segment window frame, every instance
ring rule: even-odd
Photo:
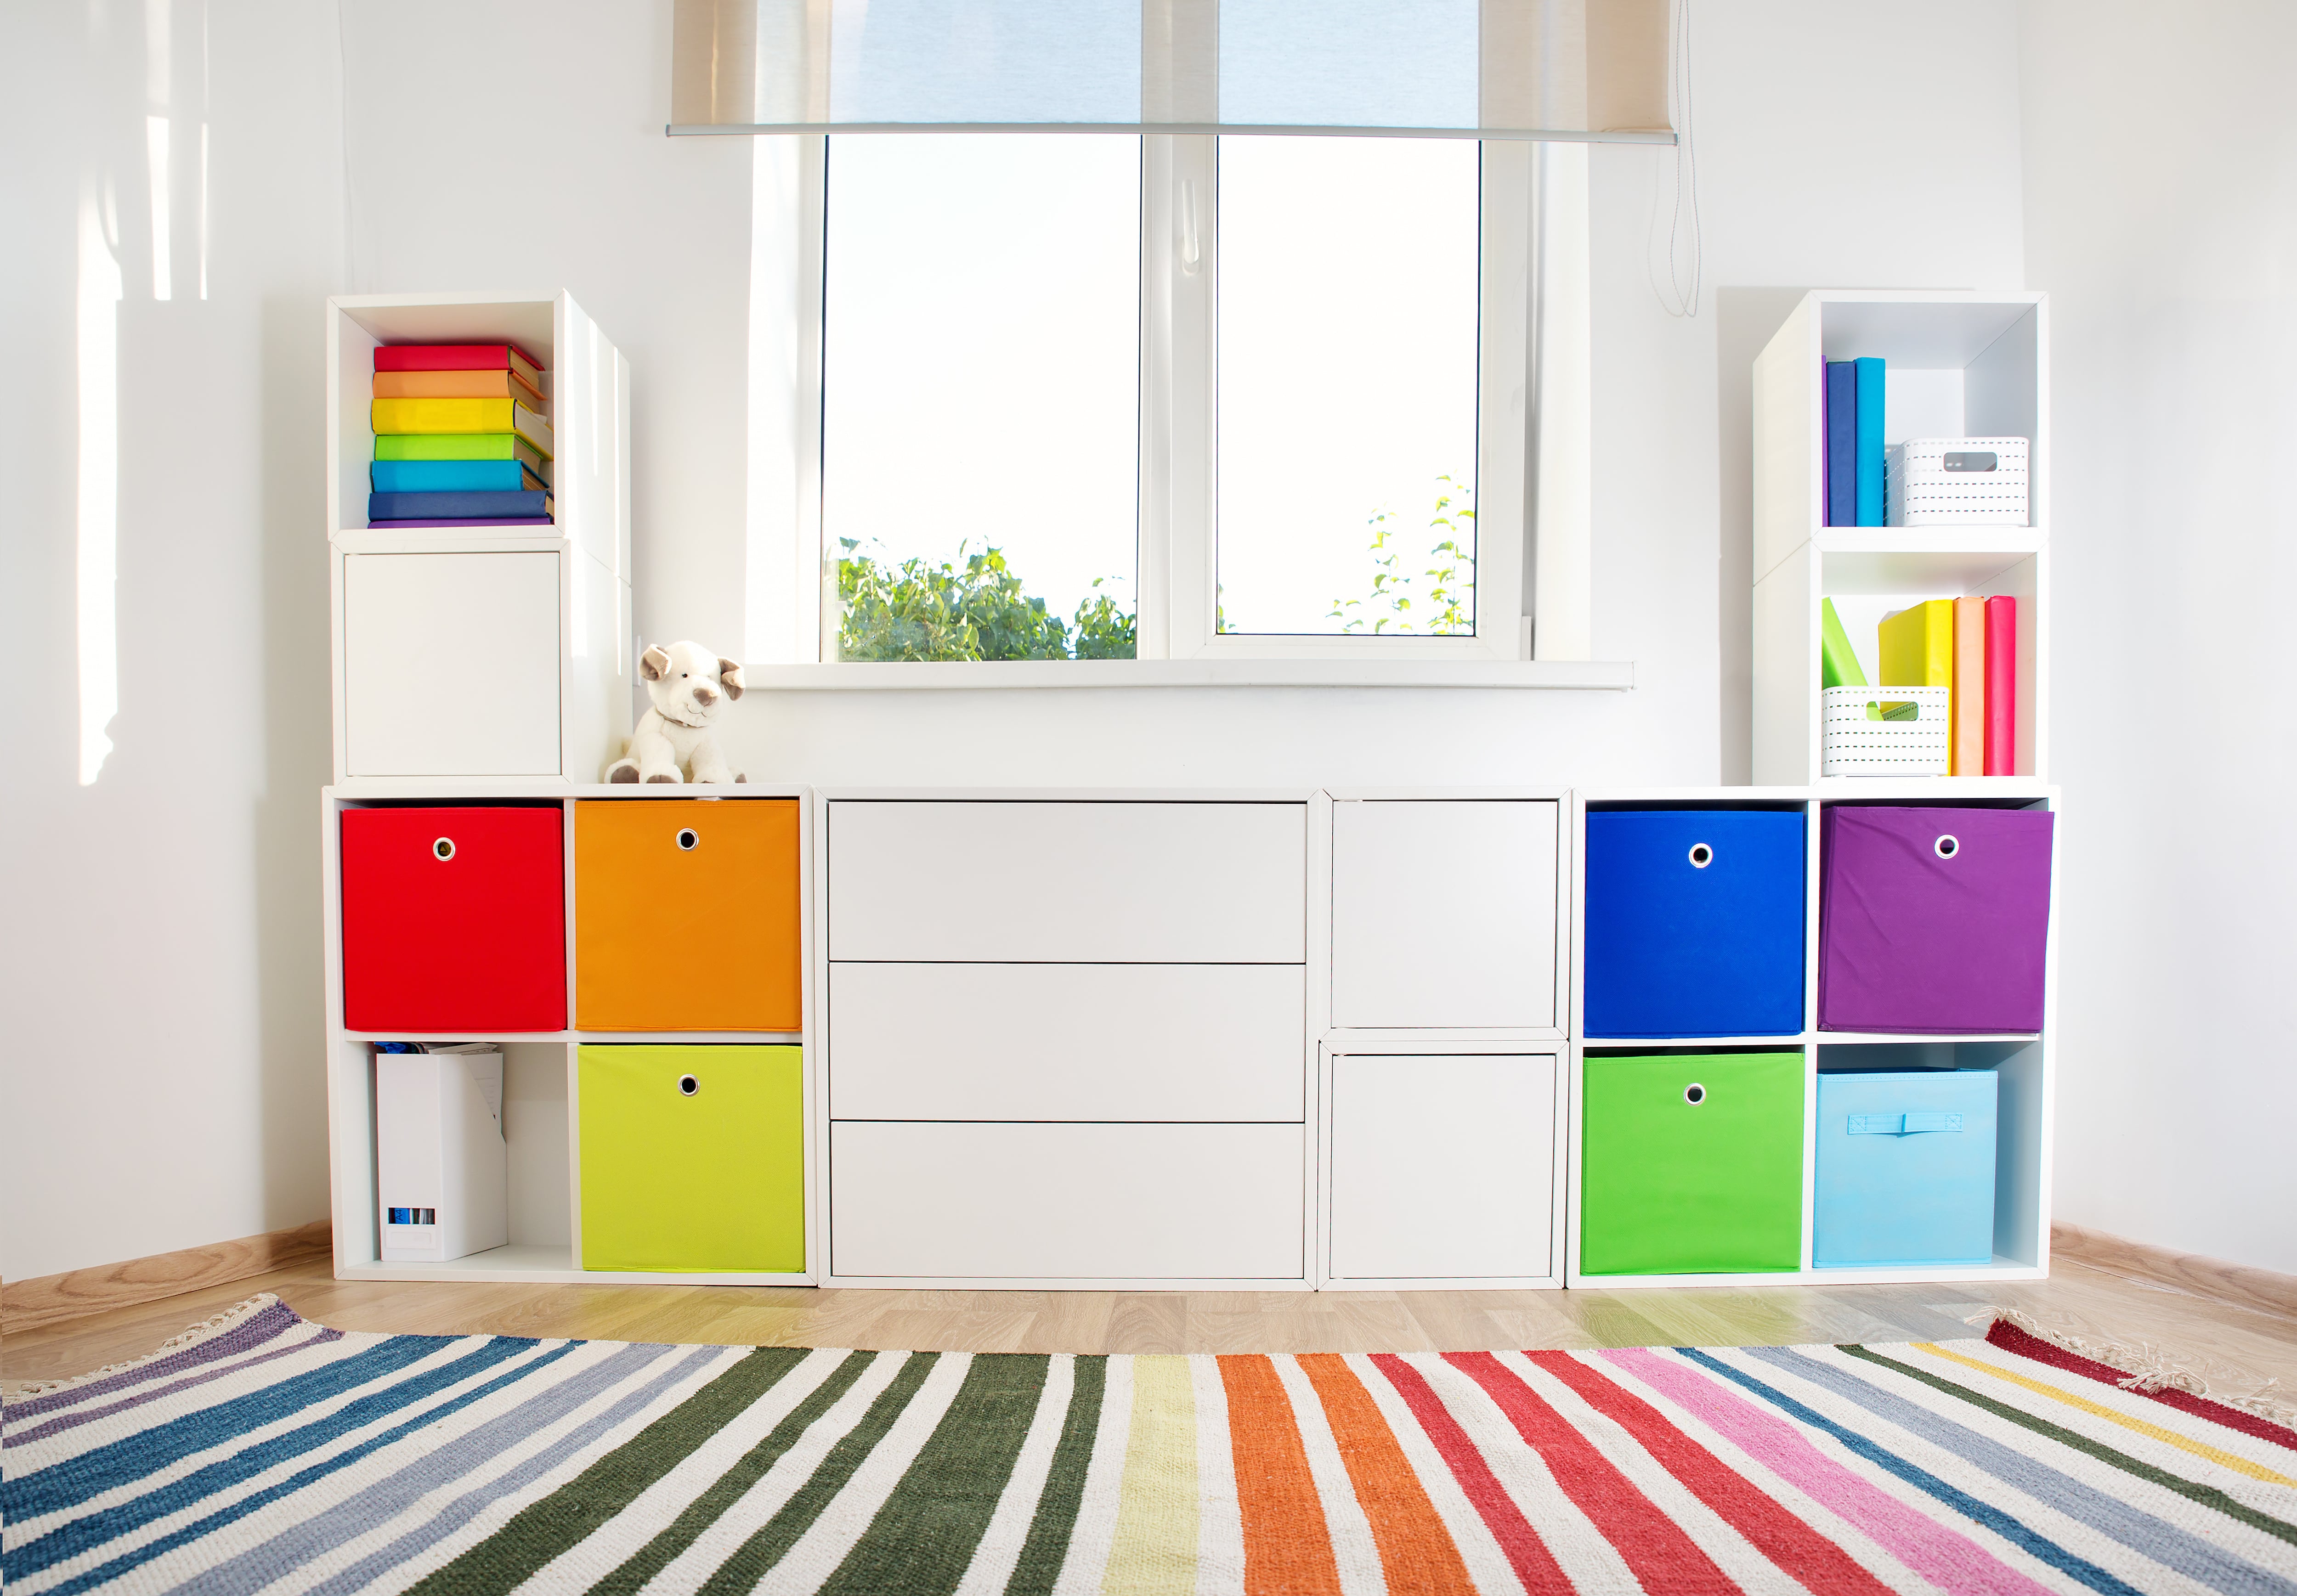
[[[1533,542],[1539,195],[1540,145],[1521,140],[1480,142],[1475,633],[1468,636],[1215,633],[1217,576],[1217,135],[1139,135],[1142,158],[1135,602],[1137,661],[1478,663],[1535,658],[1526,577]],[[798,136],[773,152],[757,140],[752,202],[795,225],[795,259],[752,264],[753,307],[778,300],[794,313],[787,323],[753,314],[750,339],[749,648],[756,662],[891,673],[925,666],[836,661],[838,569],[822,515],[827,136]],[[793,448],[786,454],[761,441],[760,415],[770,415]],[[1101,669],[1124,662],[1040,662],[1041,670]],[[1194,208],[1195,269],[1185,262]],[[948,670],[1009,662],[943,662]]]

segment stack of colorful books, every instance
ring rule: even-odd
[[[1949,774],[1959,776],[2008,776],[2016,774],[2016,693],[2019,605],[2013,596],[1989,596],[1924,600],[1883,617],[1876,631],[1877,687],[1945,687],[1950,690]],[[1831,597],[1823,600],[1821,618],[1821,687],[1867,687],[1866,675]],[[1895,718],[1886,708],[1882,719]]]
[[[390,344],[375,350],[371,424],[375,436],[368,522],[376,528],[551,525],[555,522],[550,487],[553,440],[540,366],[515,344]]]

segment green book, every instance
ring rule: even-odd
[[[1830,597],[1822,603],[1822,687],[1825,687],[1868,686],[1866,679]]]
[[[479,433],[397,433],[375,435],[375,459],[387,461],[411,460],[518,460],[547,484],[551,476],[549,461],[533,445],[513,432]]]

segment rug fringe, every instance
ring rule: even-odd
[[[177,1335],[149,1353],[79,1375],[22,1386],[7,1394],[4,1401],[14,1402],[48,1394],[135,1370],[161,1358],[196,1345],[228,1329],[252,1314],[280,1302],[276,1293],[265,1292],[252,1296]]]
[[[2060,1348],[2121,1370],[2128,1377],[2118,1382],[2122,1388],[2148,1394],[2169,1387],[2245,1411],[2277,1423],[2297,1428],[2297,1406],[2281,1399],[2282,1384],[2276,1376],[2259,1380],[2244,1372],[2219,1363],[2214,1370],[2220,1383],[2213,1386],[2206,1374],[2150,1342],[2129,1344],[2098,1340],[2046,1326],[2020,1310],[1990,1305],[1964,1321],[1985,1332],[1997,1319]],[[2228,1389],[2225,1382],[2235,1379],[2250,1386],[2245,1390]]]

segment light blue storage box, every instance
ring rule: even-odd
[[[1996,1154],[1997,1074],[1993,1070],[1924,1070],[1910,1072],[1822,1074],[1818,1079],[1813,1262],[1815,1267],[1985,1264],[1992,1259]]]

